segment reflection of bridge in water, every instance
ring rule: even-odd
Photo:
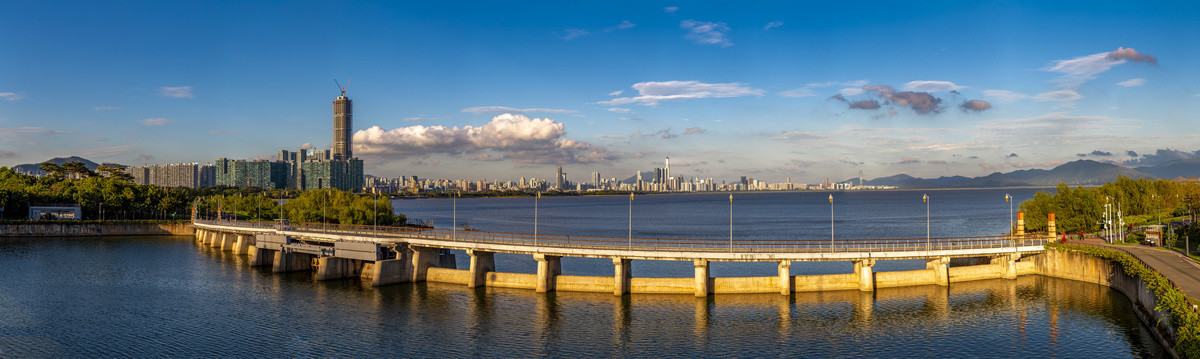
[[[930,285],[946,286],[953,282],[1017,277],[1038,272],[1029,257],[1044,252],[1044,244],[1053,239],[1054,217],[1050,217],[1051,234],[952,238],[813,240],[621,238],[555,235],[539,235],[398,227],[347,226],[315,224],[294,224],[283,226],[261,222],[194,220],[197,242],[239,254],[248,254],[252,266],[272,266],[275,272],[312,270],[316,280],[361,277],[372,285],[427,281],[462,284],[472,288],[481,286],[533,289],[539,292],[556,291],[603,292],[619,295],[630,293],[691,294],[701,297],[714,293],[785,293],[857,289],[865,292],[879,288]],[[695,278],[647,278],[631,276],[630,260],[693,261]],[[778,277],[710,277],[709,261],[778,262]],[[561,275],[560,258],[565,257],[611,258],[614,268],[613,277]],[[789,275],[792,261],[852,261],[854,273],[826,275]],[[494,253],[530,254],[537,262],[537,274],[496,272]],[[927,264],[925,270],[873,272],[875,260],[924,259]],[[465,250],[470,259],[469,269],[457,270],[451,249]],[[951,258],[984,258],[982,265],[950,266]],[[1024,233],[1019,220],[1017,234]]]

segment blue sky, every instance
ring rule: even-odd
[[[558,164],[575,180],[585,180],[593,170],[618,179],[659,166],[665,156],[672,157],[672,174],[730,180],[742,175],[773,181],[817,182],[855,177],[861,169],[869,179],[904,172],[915,176],[976,175],[1055,165],[1083,158],[1124,163],[1150,163],[1157,150],[1200,151],[1194,114],[1199,106],[1200,6],[1195,3],[1015,2],[938,2],[922,4],[887,2],[549,2],[524,4],[348,2],[1,2],[0,35],[0,165],[12,165],[71,155],[124,164],[210,162],[218,157],[255,158],[306,145],[326,149],[331,141],[331,101],[339,94],[333,80],[354,77],[347,93],[355,102],[356,153],[365,160],[368,174],[479,179],[549,178]]]

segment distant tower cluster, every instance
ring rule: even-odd
[[[352,119],[353,115],[352,102],[345,94],[345,90],[349,83],[349,80],[346,87],[341,87],[341,95],[334,100],[333,105],[333,134],[332,159],[337,160],[348,160],[353,158],[351,133],[352,129]]]

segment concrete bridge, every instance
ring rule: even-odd
[[[1054,218],[1051,214],[1048,234],[1025,235],[1021,219],[1015,235],[953,238],[816,240],[622,238],[523,234],[435,229],[311,224],[294,224],[217,220],[193,220],[198,243],[249,256],[251,266],[271,266],[275,272],[311,270],[317,280],[359,277],[374,286],[425,281],[461,284],[471,288],[483,286],[532,289],[539,292],[556,291],[612,292],[615,296],[631,293],[678,293],[702,297],[717,293],[782,293],[839,290],[873,291],[877,288],[922,285],[948,285],[953,282],[1016,277],[1039,272],[1030,257],[1045,251],[1044,244],[1054,239]],[[630,270],[631,260],[670,260],[694,262],[695,278],[634,278]],[[768,277],[710,277],[709,263],[714,261],[777,262],[779,275]],[[615,274],[611,277],[561,275],[561,257],[611,258]],[[795,261],[852,261],[854,273],[826,275],[790,275],[790,264]],[[537,263],[537,274],[496,272],[494,253],[530,254]],[[873,272],[876,260],[925,259],[925,270]],[[469,269],[458,270],[451,249],[465,250],[470,259]]]

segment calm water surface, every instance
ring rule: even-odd
[[[684,295],[634,295],[619,298],[604,293],[538,293],[526,289],[472,288],[438,283],[403,284],[379,288],[364,287],[356,280],[313,282],[309,273],[272,274],[268,268],[249,268],[246,257],[197,246],[189,237],[0,238],[0,357],[229,356],[231,357],[357,356],[478,356],[478,357],[597,356],[679,356],[730,357],[1156,357],[1164,354],[1132,314],[1129,302],[1119,293],[1103,286],[1031,275],[1019,279],[956,283],[947,288],[935,286],[780,295],[717,295],[699,299]],[[598,218],[628,210],[627,197],[604,197],[617,203],[612,210],[568,210],[567,198],[559,203],[558,218],[575,218],[586,212]],[[611,275],[611,263],[563,260],[564,272]],[[634,261],[634,276],[677,276],[669,262]],[[774,264],[766,264],[767,274],[758,267],[736,265],[721,268],[725,275],[773,275]],[[496,260],[499,271],[520,271],[534,261],[525,255]],[[634,204],[661,200],[663,207],[683,206],[692,196],[640,196]],[[476,212],[505,211],[506,202],[525,199],[477,200]],[[897,223],[884,231],[906,231],[907,221],[922,216],[911,212],[877,220]],[[561,230],[607,227],[584,219],[546,226]],[[850,272],[849,264],[829,267],[792,265],[803,273]],[[948,227],[980,221],[943,212],[940,222]],[[1008,208],[986,216],[1000,225],[977,224],[1004,231]],[[486,229],[484,216],[467,217],[473,227]],[[688,226],[662,216],[663,229]],[[401,201],[408,205],[433,207],[438,201]],[[768,218],[734,217],[749,222],[775,222]],[[913,193],[897,192],[896,198],[911,200]],[[706,218],[696,210],[697,226]],[[862,210],[867,219],[879,213]]]

